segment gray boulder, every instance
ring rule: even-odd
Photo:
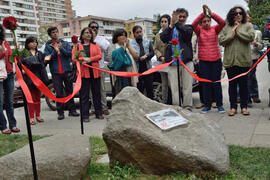
[[[136,88],[126,87],[117,96],[113,101],[112,113],[109,118],[103,131],[103,138],[108,148],[110,163],[111,168],[117,160],[121,165],[132,164],[146,173],[156,174],[160,175],[180,171],[187,173],[218,173],[223,174],[229,170],[229,154],[228,147],[225,143],[225,139],[221,129],[215,121],[208,120],[202,115],[198,113],[192,113],[179,107],[166,105],[150,100],[140,93]],[[189,120],[188,124],[176,127],[167,131],[162,131],[143,116],[146,114],[169,108],[174,109],[184,117]]]
[[[37,167],[38,177],[39,180],[61,180],[65,179],[72,180],[77,180],[86,175],[87,168],[89,165],[91,157],[89,137],[77,135],[78,136],[70,135],[58,135],[45,138],[34,142],[34,147]],[[29,145],[26,146],[14,152],[0,158],[0,180],[33,180],[33,173],[30,154]]]

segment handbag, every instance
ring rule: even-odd
[[[38,60],[38,56],[30,56],[22,58],[22,63],[26,66],[31,69],[34,68],[41,68],[42,66],[42,65],[39,59]]]
[[[7,78],[7,74],[6,67],[5,59],[4,58],[0,60],[0,79],[1,81]]]
[[[112,63],[110,64],[110,68],[114,71],[118,71],[122,69],[124,67],[130,66],[132,63],[131,59],[129,55],[124,49],[123,47],[117,49],[112,52]]]

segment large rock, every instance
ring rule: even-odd
[[[160,175],[180,171],[188,173],[190,172],[197,173],[210,173],[212,172],[224,174],[229,170],[229,156],[228,147],[225,143],[225,139],[221,129],[216,122],[204,118],[204,116],[197,113],[191,113],[176,106],[170,106],[155,102],[147,98],[139,92],[136,88],[126,87],[121,92],[113,101],[113,106],[112,113],[108,119],[105,129],[103,131],[103,138],[108,148],[111,167],[117,160],[122,165],[133,163],[132,164],[146,173],[156,174]],[[177,127],[168,131],[162,131],[143,116],[146,114],[168,108],[173,108],[183,116],[189,120],[189,124]]]
[[[78,180],[85,175],[90,162],[91,157],[89,137],[84,136],[64,135],[58,135],[45,138],[34,142],[34,147],[37,167],[38,175],[38,180],[61,180],[65,179],[72,180]],[[14,152],[0,158],[0,180],[33,180],[33,173],[30,154],[29,145],[28,145]]]

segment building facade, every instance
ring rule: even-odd
[[[133,39],[134,37],[132,30],[135,25],[138,25],[142,27],[143,33],[143,37],[147,39],[152,40],[153,36],[153,30],[155,27],[156,20],[148,18],[140,18],[136,17],[133,19],[127,20],[125,23],[125,28],[128,34],[128,38],[129,38]]]
[[[68,19],[73,18],[75,14],[72,9],[71,0],[35,0],[38,8],[38,15],[40,22],[40,24],[44,24],[51,23]]]
[[[55,23],[44,24],[41,26],[46,27],[55,26],[58,28],[60,37],[68,41],[70,41],[70,36],[75,35],[79,36],[82,29],[88,26],[88,24],[92,21],[94,21],[98,23],[99,27],[99,35],[107,37],[109,39],[111,39],[115,29],[121,28],[125,28],[124,24],[124,20],[108,18],[95,16],[89,15],[90,16],[76,18],[67,20],[55,22]]]
[[[2,22],[4,18],[9,16],[13,16],[18,19],[18,24],[19,26],[16,31],[17,43],[23,47],[27,36],[37,36],[39,27],[38,21],[37,10],[35,0],[0,0],[0,18],[1,22]],[[6,30],[6,39],[13,47],[13,39],[11,34],[9,30]]]

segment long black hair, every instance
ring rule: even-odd
[[[29,45],[30,43],[35,42],[37,43],[36,50],[35,48],[36,52],[38,51],[37,46],[38,48],[38,42],[36,37],[30,36],[28,37],[27,38],[25,42],[25,49],[30,50]]]
[[[241,23],[243,23],[243,24],[247,22],[247,14],[245,10],[240,6],[236,6],[232,8],[231,8],[228,13],[227,16],[227,20],[229,25],[232,26],[234,25],[234,18],[236,15],[236,9],[241,9],[242,13],[242,19]]]
[[[90,30],[89,31],[91,35],[90,43],[91,43],[95,44],[93,38],[93,34],[92,30],[88,27],[86,27],[82,29],[79,40],[80,40],[83,45],[84,41],[82,37],[82,36],[86,30]]]
[[[1,45],[2,43],[5,39],[5,31],[2,25],[0,23],[0,41]]]

